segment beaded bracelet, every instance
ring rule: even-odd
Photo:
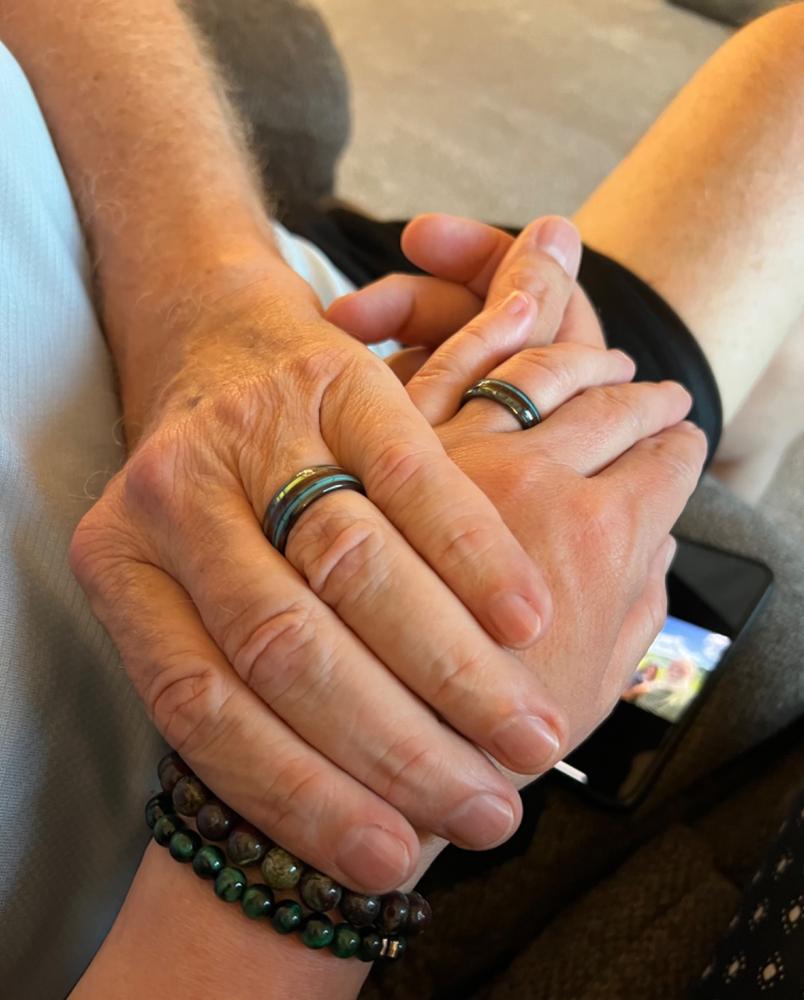
[[[368,963],[376,959],[399,960],[407,949],[407,937],[422,933],[433,919],[430,905],[420,893],[391,892],[382,896],[358,894],[345,889],[329,877],[303,863],[241,819],[222,802],[212,797],[206,787],[176,753],[170,752],[158,763],[158,778],[163,791],[147,800],[144,816],[157,844],[168,848],[172,857],[182,863],[189,863],[198,877],[214,881],[215,895],[227,902],[240,902],[243,913],[252,919],[267,919],[279,934],[299,932],[304,945],[315,950],[327,947],[339,958],[357,957]],[[242,867],[259,864],[264,883],[250,883]],[[275,891],[297,890],[302,902],[290,898],[275,900]],[[339,909],[342,920],[336,923],[326,915]],[[189,827],[181,817],[193,818],[196,829]],[[225,851],[209,841],[227,842]]]

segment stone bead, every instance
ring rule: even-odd
[[[153,839],[161,846],[168,846],[173,835],[179,830],[184,828],[184,823],[179,817],[173,814],[165,814],[157,819],[154,825],[153,832]]]
[[[164,791],[170,793],[173,789],[180,778],[192,774],[191,770],[175,752],[170,752],[161,759],[158,765],[158,777],[161,785]]]
[[[310,916],[305,920],[301,935],[303,943],[310,949],[321,949],[331,944],[334,936],[334,925],[329,918],[321,914],[315,914]]]
[[[383,939],[381,955],[382,958],[389,961],[395,961],[401,959],[404,955],[407,949],[407,941],[405,937],[399,936],[391,936]]]
[[[199,779],[193,775],[187,775],[179,779],[173,789],[172,798],[174,808],[177,813],[184,816],[195,817],[208,798],[207,789]]]
[[[402,892],[394,891],[383,896],[378,928],[386,935],[394,934],[405,926],[409,911],[408,897]]]
[[[217,896],[227,902],[234,902],[240,900],[248,884],[245,874],[237,868],[229,866],[224,866],[215,878],[214,890]]]
[[[379,917],[381,908],[381,900],[379,896],[358,894],[345,889],[340,904],[340,910],[343,917],[353,926],[358,928],[371,927]]]
[[[267,839],[263,834],[248,824],[240,823],[231,832],[228,837],[226,849],[228,857],[233,864],[241,866],[246,866],[257,863],[264,857],[269,845]]]
[[[303,867],[300,861],[280,847],[273,847],[266,854],[261,865],[261,871],[265,882],[272,888],[276,890],[285,890],[295,887],[301,878]]]
[[[215,841],[226,840],[237,822],[237,815],[224,804],[214,799],[210,799],[202,805],[196,816],[196,825],[199,832],[205,839]]]
[[[166,814],[173,813],[172,798],[170,794],[163,791],[162,793],[155,795],[148,800],[145,807],[145,818],[147,826],[152,830],[157,819]]]
[[[360,959],[365,962],[371,962],[379,958],[383,947],[383,938],[376,931],[368,930],[362,933],[360,946],[357,954]]]
[[[212,879],[218,877],[217,876],[225,866],[225,856],[222,850],[214,845],[204,845],[198,851],[193,859],[192,867],[194,872],[200,877],[206,879]]]
[[[304,904],[310,909],[316,912],[323,913],[336,908],[340,902],[343,890],[339,884],[324,874],[309,868],[302,876],[299,883],[299,893]]]
[[[407,935],[416,935],[421,933],[432,923],[432,910],[429,903],[425,897],[416,891],[408,894],[408,899],[409,909],[405,929]]]
[[[348,923],[340,923],[335,926],[332,941],[330,945],[330,949],[335,956],[346,959],[355,955],[360,948],[361,942],[361,937],[360,932]]]
[[[188,863],[192,862],[197,852],[202,846],[203,843],[200,837],[194,830],[188,829],[183,829],[174,833],[169,842],[169,852],[174,859],[183,863]]]
[[[303,915],[301,906],[297,901],[287,899],[279,902],[276,906],[271,921],[274,928],[281,934],[289,934],[297,930],[302,923],[303,919]]]
[[[274,896],[272,890],[266,885],[256,883],[248,886],[241,899],[241,905],[244,913],[252,919],[269,918],[274,910]]]

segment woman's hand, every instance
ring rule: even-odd
[[[556,256],[578,265],[577,234],[565,219],[536,220],[513,243],[507,235],[475,223],[438,216],[415,221],[406,233],[405,250],[421,265],[427,253],[430,265],[453,278],[470,281],[473,296],[488,294],[489,305],[456,334],[425,354],[405,350],[388,360],[458,465],[485,491],[525,547],[539,562],[557,599],[550,633],[536,646],[517,655],[545,681],[569,715],[571,747],[576,745],[615,705],[633,669],[663,624],[666,607],[664,577],[675,545],[668,534],[699,478],[705,454],[704,434],[683,420],[692,401],[677,383],[629,384],[635,366],[625,355],[585,343],[593,328],[584,322],[578,331],[555,308],[565,277]],[[368,335],[381,314],[392,324],[403,314],[401,288],[408,296],[404,339],[429,336],[433,345],[443,338],[443,317],[456,315],[455,302],[466,299],[466,289],[425,278],[391,279],[337,301],[327,314]],[[473,400],[459,410],[464,388],[488,374],[509,381],[529,394],[546,420],[525,432],[504,408],[488,400]],[[460,247],[475,249],[461,260],[449,258],[441,245],[420,240],[423,231],[443,229],[459,236],[448,247],[460,256]],[[557,325],[564,331],[564,340],[547,347],[527,348],[530,343],[548,344]],[[538,243],[560,242],[562,253],[539,253]],[[525,312],[535,319],[523,327],[517,319]],[[510,292],[515,287],[537,290],[538,300],[529,292]],[[429,302],[431,325],[421,307]],[[510,293],[500,302],[501,289]]]
[[[137,448],[75,533],[71,564],[120,651],[136,687],[164,736],[223,799],[289,849],[354,887],[378,890],[400,883],[414,867],[419,844],[414,829],[430,830],[466,847],[485,848],[510,836],[520,817],[519,797],[477,746],[506,766],[530,771],[548,768],[562,751],[566,726],[561,712],[507,647],[525,647],[548,625],[551,602],[536,565],[512,537],[493,505],[446,455],[436,435],[383,362],[322,319],[308,287],[288,270],[257,275],[207,306],[203,316],[166,348],[159,391],[150,395]],[[297,523],[282,559],[261,534],[260,519],[273,492],[302,466],[336,462],[362,478],[368,497],[342,491],[319,500]],[[509,736],[516,719],[536,719],[526,740]]]
[[[533,296],[541,313],[551,313],[551,321],[533,332],[524,346],[566,341],[601,347],[606,346],[597,314],[580,286],[575,283],[566,304],[556,292],[555,273],[565,271],[576,278],[581,258],[580,236],[569,220],[554,216],[536,220],[526,228],[539,242],[541,250],[559,266],[534,268],[517,264],[514,237],[503,231],[473,220],[433,212],[413,219],[402,234],[402,247],[406,255],[426,275],[392,274],[333,303],[326,317],[367,344],[391,338],[411,347],[397,370],[405,377],[413,373],[436,347],[488,306],[496,305],[515,290],[524,291]],[[550,341],[544,339],[545,329],[554,331]]]

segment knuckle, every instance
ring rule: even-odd
[[[424,743],[419,735],[414,734],[395,739],[374,764],[369,783],[386,801],[393,803],[408,801],[413,797],[415,801],[421,801],[421,789],[437,787],[436,777],[443,769],[443,757],[435,748]]]
[[[257,811],[260,817],[260,827],[269,831],[280,831],[290,826],[316,830],[325,835],[329,820],[339,812],[339,806],[335,799],[338,788],[337,784],[304,753],[286,754],[266,773],[257,804]]]
[[[690,490],[694,488],[701,473],[707,452],[707,439],[702,431],[689,425],[690,429],[683,432],[685,436],[683,447],[679,447],[679,435],[672,433],[663,433],[641,442],[641,446],[651,451],[662,467],[660,477],[666,488],[670,482],[674,482]]]
[[[125,581],[122,564],[129,554],[130,538],[123,521],[114,511],[114,504],[102,499],[81,519],[74,532],[68,548],[68,562],[71,570],[93,605],[102,597],[108,601]]]
[[[182,487],[181,464],[181,446],[177,440],[164,437],[150,439],[135,452],[125,466],[123,494],[124,502],[135,511],[149,515],[168,515],[176,511],[179,506]]]
[[[193,656],[187,657],[186,652],[173,649],[170,657],[154,675],[142,697],[147,710],[168,743],[179,753],[193,756],[212,743],[216,737],[229,695],[225,683],[216,669]],[[188,660],[192,665],[188,670]]]
[[[347,599],[352,603],[359,603],[382,586],[389,573],[388,560],[384,558],[386,547],[378,522],[367,514],[352,515],[351,504],[338,505],[334,502],[317,504],[308,511],[293,531],[287,550],[289,560],[306,578],[312,591],[329,605],[336,607]]]
[[[487,673],[487,663],[479,653],[453,648],[435,660],[428,670],[426,676],[431,679],[431,688],[427,695],[427,701],[431,704],[438,706],[439,712],[448,713],[478,695],[479,679]],[[491,711],[492,706],[484,699],[487,711]]]
[[[441,572],[453,572],[476,562],[493,551],[499,540],[499,531],[495,532],[489,524],[471,514],[453,516],[448,530],[434,549],[435,560]]]
[[[353,362],[351,355],[334,344],[322,344],[317,342],[314,350],[298,352],[290,362],[294,382],[305,390],[310,395],[319,397],[333,381],[352,368]]]
[[[424,485],[427,475],[427,463],[425,454],[407,441],[398,441],[388,444],[372,471],[372,492],[382,509],[391,504],[402,503]]]
[[[517,359],[517,363],[521,363],[530,376],[538,378],[540,391],[562,398],[574,391],[577,385],[577,368],[564,351],[559,349],[559,344],[548,348],[532,348],[521,353]]]
[[[641,433],[644,423],[643,416],[638,404],[630,391],[631,386],[599,386],[586,390],[596,406],[598,421],[605,428],[620,427],[624,426],[635,434]]]
[[[272,704],[288,697],[300,698],[307,694],[315,683],[323,683],[329,673],[332,653],[327,654],[319,641],[319,628],[312,609],[296,602],[259,619],[259,623],[247,629],[246,638],[231,652],[230,662],[246,684]]]
[[[540,254],[537,258],[525,258],[512,269],[511,281],[514,287],[528,291],[537,301],[540,325],[557,325],[563,315],[566,302],[569,296],[571,280],[556,261],[546,255]]]

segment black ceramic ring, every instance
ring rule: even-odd
[[[540,423],[542,419],[538,409],[529,397],[514,385],[502,380],[491,378],[486,378],[479,381],[466,390],[461,399],[461,407],[472,398],[482,398],[489,399],[506,407],[517,420],[523,429],[528,429]]]
[[[269,542],[283,555],[290,532],[301,514],[320,498],[337,490],[348,489],[365,495],[365,490],[359,479],[337,466],[325,465],[301,469],[277,491],[267,506],[263,522],[263,530]]]

